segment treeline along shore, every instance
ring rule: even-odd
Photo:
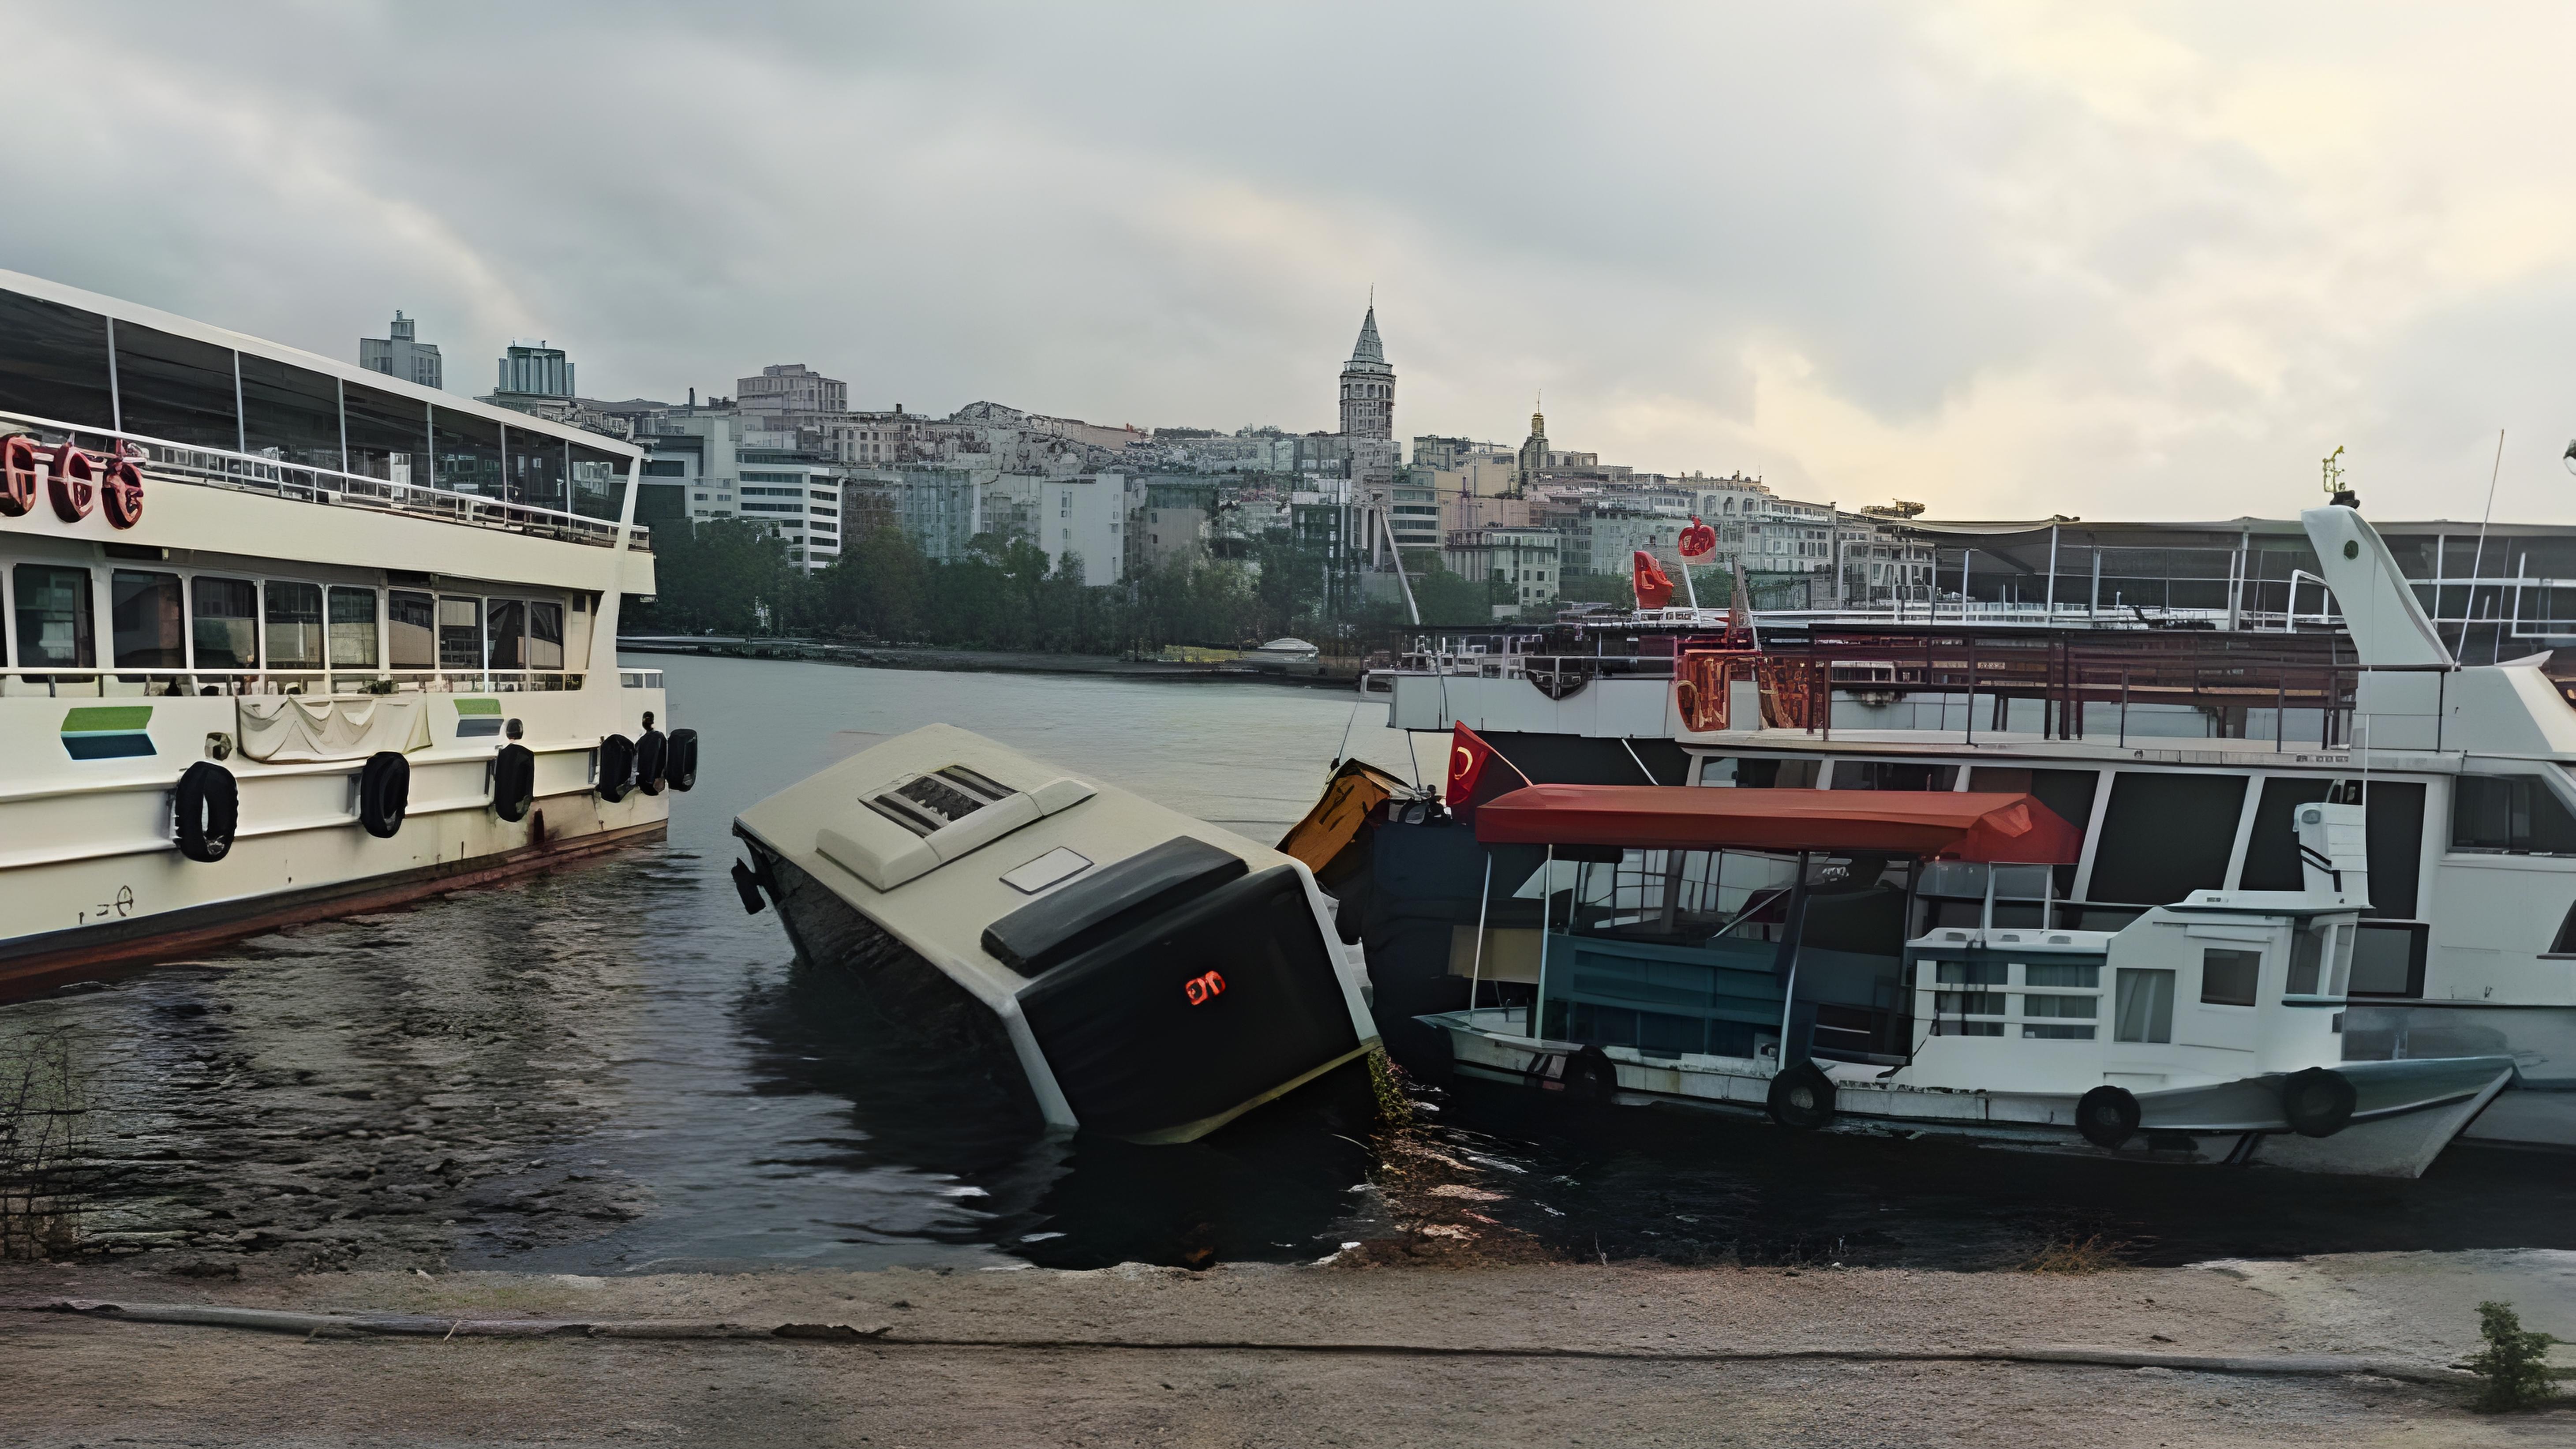
[[[1280,534],[1253,540],[1246,558],[1141,568],[1117,584],[1088,585],[1075,555],[1052,564],[1043,550],[1022,536],[978,535],[963,558],[932,559],[901,530],[882,526],[850,538],[838,559],[810,573],[789,558],[786,545],[758,522],[712,518],[688,528],[655,529],[658,598],[621,622],[628,636],[717,635],[925,645],[937,648],[1133,658],[1172,646],[1234,647],[1282,636],[1309,638],[1328,655],[1365,653],[1409,621],[1401,599],[1361,598],[1348,575],[1337,579],[1322,546]],[[1427,554],[1407,561],[1415,603],[1426,625],[1468,625],[1493,621],[1496,586],[1459,577]],[[1604,578],[1604,602],[1629,604],[1625,578]]]

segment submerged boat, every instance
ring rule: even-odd
[[[695,734],[670,728],[659,671],[619,669],[614,644],[622,600],[654,592],[653,556],[632,515],[639,452],[625,444],[153,310],[7,272],[0,274],[0,859],[0,988],[186,951],[278,924],[365,909],[567,860],[622,841],[657,838],[698,766]]]
[[[1006,1084],[1043,1123],[1149,1143],[1187,1142],[1358,1057],[1377,1044],[1360,966],[1333,930],[1332,906],[1302,862],[1094,779],[1072,776],[960,728],[933,725],[881,743],[741,812],[734,829],[749,851],[734,873],[747,910],[774,905],[797,952],[812,963],[858,972],[888,1014]]]

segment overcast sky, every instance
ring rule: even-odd
[[[2117,5],[1003,6],[581,4],[0,4],[0,264],[346,358],[400,306],[444,349],[451,390],[488,391],[500,344],[522,335],[568,347],[592,397],[721,392],[765,362],[803,361],[849,381],[854,404],[944,412],[977,398],[1115,424],[1334,428],[1334,377],[1374,284],[1405,437],[1433,431],[1518,442],[1542,388],[1553,441],[1648,470],[1758,473],[1788,494],[1852,505],[1904,496],[1947,516],[2283,516],[2315,500],[2318,457],[2339,442],[2372,513],[2476,518],[2503,428],[2499,518],[2576,521],[2576,480],[2560,467],[2576,411],[2576,6]]]

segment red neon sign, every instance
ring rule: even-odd
[[[1189,1004],[1195,1006],[1204,1004],[1222,993],[1226,988],[1226,983],[1219,972],[1211,970],[1202,975],[1188,980],[1184,985],[1184,992]]]

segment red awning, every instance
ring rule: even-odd
[[[1725,849],[1880,853],[1983,862],[2062,864],[2078,861],[2083,834],[2028,794],[1543,784],[1506,792],[1477,807],[1475,835],[1483,843],[1613,846],[1644,849]]]

